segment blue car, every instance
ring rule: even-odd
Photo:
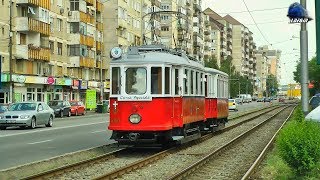
[[[314,109],[320,105],[320,94],[317,94],[311,98],[309,102],[309,104],[311,107],[311,109]]]

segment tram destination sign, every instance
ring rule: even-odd
[[[130,95],[126,96],[120,96],[118,97],[118,101],[152,101],[152,97],[149,95],[144,95],[140,96],[136,95]]]

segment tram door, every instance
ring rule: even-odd
[[[173,119],[179,119],[181,116],[182,101],[181,94],[182,94],[181,89],[182,89],[180,84],[179,69],[177,68],[173,68],[172,71],[172,85],[173,93],[172,91],[173,97],[173,101],[172,106],[173,111],[172,115]],[[173,124],[177,126],[179,124]]]

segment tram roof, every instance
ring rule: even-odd
[[[228,77],[229,75],[227,73],[217,70],[218,69],[208,68],[206,66],[205,71],[205,72],[210,73],[220,74],[224,75]]]
[[[130,64],[134,65],[139,64],[166,64],[177,65],[193,67],[201,69],[205,68],[204,67],[204,65],[197,61],[192,60],[187,57],[187,56],[172,54],[168,52],[160,52],[148,51],[146,52],[139,52],[139,54],[124,54],[121,58],[116,60],[112,60],[110,64],[112,65],[119,64]]]

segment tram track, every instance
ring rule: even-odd
[[[215,142],[220,141],[216,144],[218,148],[220,144],[225,143],[219,138],[222,136],[228,136],[223,133],[219,132],[213,134],[209,134],[205,136],[206,140],[201,140],[197,142],[197,146],[200,146],[196,152],[192,150],[194,146],[186,145],[185,147],[173,148],[169,150],[153,155],[150,159],[145,159],[134,163],[130,165],[105,174],[97,177],[94,179],[114,179],[121,176],[121,179],[143,179],[147,178],[154,179],[162,179],[164,178],[162,170],[167,171],[163,169],[177,169],[182,168],[184,164],[194,161],[200,157],[206,154],[213,147],[206,145],[200,145],[205,143],[208,141],[213,141]],[[230,131],[234,129],[238,129],[237,127],[241,126],[245,123],[251,123],[249,122],[255,118],[250,118],[236,125],[231,126],[222,132]],[[268,117],[275,111],[282,107],[273,108],[272,109],[261,113]],[[258,118],[263,115],[260,114],[255,117]],[[240,135],[243,130],[238,130]],[[135,170],[139,169],[139,172],[135,171]],[[167,159],[172,159],[170,160],[166,162]],[[189,156],[186,158],[182,156]],[[201,150],[199,153],[199,148]],[[145,163],[150,162],[152,163]]]
[[[132,153],[129,152],[130,156],[125,156],[128,151],[124,148],[120,148],[111,152],[96,157],[71,164],[52,169],[31,175],[26,176],[18,179],[51,179],[61,178],[65,179],[72,178],[72,179],[82,177],[89,178],[91,179],[98,176],[97,168],[104,172],[113,173],[112,178],[125,174],[131,170],[137,169],[136,167],[140,168],[158,160],[173,153],[177,148],[168,149],[159,153],[153,153],[139,154],[135,157]],[[233,119],[233,120],[237,119],[237,121],[229,121],[232,122],[239,122],[232,125],[228,126],[223,130],[214,134],[216,135],[227,131],[237,127],[246,122],[251,121],[255,117],[245,118],[244,119],[245,115],[250,116],[261,116],[261,114],[268,113],[278,108],[278,106],[274,106],[263,110],[260,109],[253,112],[247,114],[243,114]],[[209,134],[192,143],[200,143],[212,137],[213,134]],[[111,168],[101,168],[103,167],[113,167]],[[184,148],[181,145],[180,150]],[[117,158],[122,156],[124,158]],[[97,179],[102,177],[99,176]]]
[[[238,136],[220,148],[205,156],[188,167],[170,177],[169,179],[235,179],[246,178],[249,176],[243,174],[250,174],[250,172],[246,173],[248,169],[253,169],[249,167],[253,164],[256,164],[256,158],[259,157],[260,152],[265,148],[266,144],[270,144],[269,139],[275,135],[292,114],[294,108],[283,108],[284,113],[280,113],[280,112],[260,123],[253,128]]]

